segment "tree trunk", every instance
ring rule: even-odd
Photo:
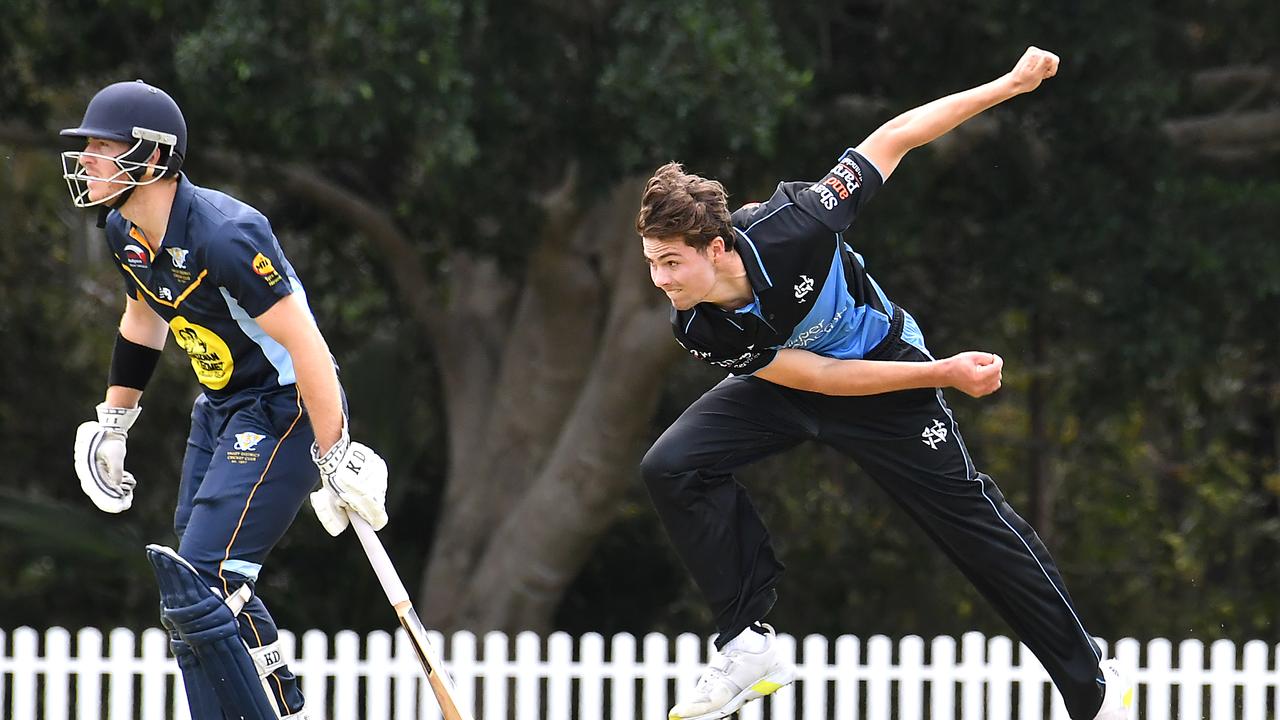
[[[632,221],[642,182],[636,179],[622,183],[586,213],[573,208],[568,191],[549,205],[549,218],[527,270],[502,355],[489,382],[467,386],[468,398],[451,382],[446,382],[451,428],[459,427],[454,410],[485,407],[483,431],[451,445],[451,451],[465,453],[451,462],[444,515],[438,528],[422,591],[421,609],[428,624],[438,628],[503,629],[546,628],[562,594],[587,557],[594,542],[612,520],[610,508],[635,476],[640,439],[652,414],[665,368],[677,354],[669,336],[668,311],[657,292],[646,292],[645,274],[626,258],[640,256]]]

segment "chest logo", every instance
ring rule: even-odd
[[[167,287],[163,287],[163,286],[158,289],[157,293],[157,297],[164,300],[171,301],[173,300],[172,291]]]
[[[185,268],[186,261],[189,250],[185,248],[166,248],[167,251],[171,258],[173,266],[176,268],[183,269]]]
[[[210,329],[190,322],[180,315],[174,317],[169,323],[175,339],[188,355],[199,383],[215,391],[226,386],[231,378],[234,367],[234,363],[230,350],[225,341]]]
[[[800,282],[794,286],[794,295],[797,300],[802,300],[814,289],[814,280],[806,275],[800,275]]]
[[[130,267],[137,268],[147,268],[149,265],[149,258],[148,254],[143,248],[138,245],[130,243],[123,248],[125,261]]]

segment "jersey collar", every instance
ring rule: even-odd
[[[735,250],[741,258],[750,283],[756,294],[771,288],[773,284],[761,264],[757,249],[754,244],[746,234],[735,227],[734,232],[736,237]]]
[[[168,223],[162,244],[166,246],[185,246],[188,216],[192,199],[195,192],[195,187],[184,174],[179,174],[177,189],[171,209]]]

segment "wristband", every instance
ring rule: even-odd
[[[125,387],[143,391],[153,372],[161,354],[160,350],[135,343],[117,333],[113,349],[108,378],[108,385]]]

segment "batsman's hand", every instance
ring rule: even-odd
[[[341,534],[349,524],[348,511],[361,515],[376,531],[385,526],[388,520],[385,505],[388,471],[384,460],[367,446],[350,440],[344,425],[342,437],[321,456],[317,445],[313,443],[311,450],[313,460],[319,468],[323,487],[310,495],[317,517],[328,532],[334,536]]]
[[[103,403],[96,406],[97,420],[83,423],[77,429],[73,455],[74,465],[82,490],[100,510],[111,513],[120,513],[131,506],[136,481],[133,475],[124,469],[127,433],[141,411],[141,407],[129,408],[110,407]]]
[[[1012,84],[1015,94],[1030,92],[1036,89],[1042,81],[1055,75],[1059,65],[1059,57],[1053,53],[1032,46],[1028,48],[1007,76]]]
[[[1001,357],[991,353],[970,351],[958,354],[942,361],[947,364],[949,385],[975,398],[991,394],[1001,387],[1003,361]]]

